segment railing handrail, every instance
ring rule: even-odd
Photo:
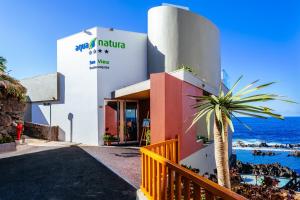
[[[176,142],[179,140],[177,139],[172,139],[162,142],[160,142],[149,145],[142,147],[141,146],[141,150],[142,148],[146,149],[150,149],[154,147],[162,145],[171,143]]]
[[[150,150],[146,148],[147,146],[146,147],[142,147],[140,150],[141,152],[150,156],[157,161],[162,164],[174,169],[180,173],[185,177],[196,183],[202,187],[204,189],[224,199],[229,200],[246,200],[246,198],[226,188],[221,186],[214,182],[202,176],[183,167],[178,164],[177,164]]]
[[[162,156],[165,158],[170,160],[176,163],[178,163],[180,159],[179,158],[179,144],[178,146],[179,141],[177,138],[176,139],[172,139],[164,141],[165,142],[160,142],[145,146],[140,149],[142,149],[143,148],[149,150],[154,153]],[[167,156],[167,151],[171,151],[169,150],[173,151],[172,153],[168,152],[169,153]],[[157,150],[159,150],[159,153],[157,153]],[[170,148],[174,148],[175,149],[170,149]],[[160,151],[163,150],[163,152]],[[165,155],[160,155],[163,154]],[[172,154],[174,155],[169,155]]]
[[[184,176],[190,179],[194,182],[200,185],[201,185],[201,187],[218,196],[225,199],[237,200],[238,199],[247,199],[240,195],[226,188],[221,186],[214,182],[200,175],[177,164],[167,161],[167,164],[171,166],[171,168],[178,169],[176,170],[181,172],[180,173],[184,174]]]

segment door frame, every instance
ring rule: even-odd
[[[118,143],[137,142],[139,141],[140,132],[139,127],[140,127],[139,120],[139,102],[138,100],[134,100],[116,99],[104,99],[104,123],[104,132],[106,128],[106,117],[105,119],[106,111],[106,106],[108,102],[119,102],[119,106],[118,104],[119,109],[117,111],[117,116],[119,116],[119,123],[117,125],[117,134],[119,138],[119,139]],[[126,102],[136,102],[137,104],[136,118],[137,122],[137,135],[136,137],[137,139],[133,141],[126,141],[125,136],[125,130],[123,127],[125,126],[126,112],[125,113],[126,107]]]

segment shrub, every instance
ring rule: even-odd
[[[110,142],[115,141],[115,137],[114,136],[109,134],[105,134],[103,137],[103,141],[106,142]]]
[[[3,73],[0,73],[0,89],[1,87],[0,94],[3,96],[7,96],[16,98],[19,100],[24,102],[26,99],[26,88],[21,85],[18,81],[11,77]]]
[[[0,144],[13,142],[14,140],[12,136],[8,135],[0,135]]]

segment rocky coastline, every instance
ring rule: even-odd
[[[239,161],[234,160],[233,164],[230,170],[230,178],[232,189],[235,192],[245,197],[250,200],[282,199],[291,200],[300,198],[300,194],[294,190],[288,187],[283,187],[285,188],[278,187],[279,180],[275,177],[279,177],[279,176],[291,178],[298,175],[294,171],[277,163],[265,165],[256,165],[248,163],[243,163]],[[256,185],[245,183],[241,175],[242,174],[251,174],[255,175],[255,173],[263,176],[263,180],[261,185]],[[204,173],[203,176],[209,179],[214,182],[218,183],[217,176],[217,172],[215,168],[215,174]],[[190,166],[181,165],[184,167],[196,173],[199,173],[199,169],[193,168]]]
[[[244,163],[240,161],[237,161],[235,167],[240,174],[250,174],[262,176],[268,176],[281,177],[290,178],[297,177],[300,175],[293,170],[278,163],[268,164],[258,164]]]
[[[252,155],[257,156],[274,156],[277,154],[275,152],[271,151],[265,151],[257,150],[253,150],[252,153]]]
[[[234,145],[233,143],[233,147],[250,148],[266,148],[283,149],[295,149],[300,148],[300,143],[292,144],[269,144],[265,142],[257,143],[255,143],[247,144],[241,141],[237,141]]]

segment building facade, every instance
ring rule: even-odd
[[[147,120],[150,119],[151,143],[157,142],[176,137],[180,138],[181,162],[199,168],[201,172],[212,172],[214,163],[213,142],[205,145],[202,139],[197,141],[197,136],[208,137],[204,120],[187,131],[191,123],[193,115],[196,111],[191,107],[195,102],[187,95],[203,95],[216,94],[221,83],[220,45],[219,32],[216,26],[208,20],[188,10],[172,6],[160,6],[149,9],[148,14],[148,33],[138,33],[119,30],[95,27],[61,39],[57,41],[57,73],[22,80],[22,84],[28,88],[29,104],[29,110],[25,119],[34,123],[59,126],[59,140],[95,145],[103,145],[103,134],[109,134],[116,138],[119,144],[132,144],[139,143],[145,130]]]

